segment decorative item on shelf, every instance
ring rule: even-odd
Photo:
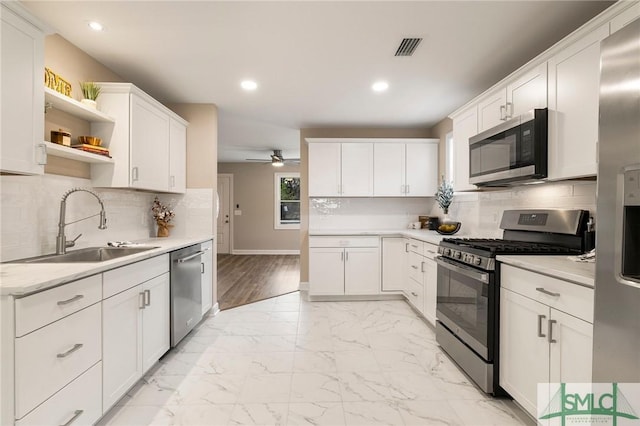
[[[72,148],[87,152],[93,153],[111,158],[110,153],[108,148],[105,148],[98,145],[94,145],[83,143],[79,143],[71,145]],[[80,140],[80,136],[78,139]]]
[[[80,102],[92,108],[96,109],[97,105],[96,101],[100,93],[101,89],[96,83],[92,82],[80,82],[80,86],[83,94],[83,98]]]
[[[70,83],[55,73],[49,68],[45,67],[44,80],[44,85],[49,88],[68,97],[72,97],[72,87]]]
[[[435,197],[438,204],[445,214],[436,230],[438,233],[446,235],[452,235],[459,231],[462,223],[452,220],[448,215],[448,211],[453,199],[454,192],[452,184],[446,181],[443,175],[442,181],[436,192]]]
[[[169,228],[174,226],[169,223],[175,216],[175,213],[167,206],[162,204],[156,196],[151,209],[154,218],[158,227],[157,233],[157,237],[169,237]]]
[[[59,129],[58,131],[52,130],[51,133],[51,142],[54,143],[66,146],[71,146],[71,135],[69,132],[62,130],[64,129]]]
[[[93,136],[78,136],[78,142],[82,144],[87,144],[93,146],[100,147],[102,142],[101,138]]]

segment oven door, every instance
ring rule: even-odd
[[[493,353],[495,326],[495,271],[482,271],[439,256],[435,258],[438,265],[437,270],[437,319],[470,348],[488,362],[493,362]]]

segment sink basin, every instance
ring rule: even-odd
[[[8,262],[11,263],[81,263],[102,262],[147,251],[159,247],[92,247],[71,251],[64,254],[54,254],[19,260]]]

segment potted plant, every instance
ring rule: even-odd
[[[95,109],[97,105],[96,100],[100,94],[101,88],[94,82],[80,82],[81,90],[83,94],[83,98],[80,102],[84,104]]]
[[[444,217],[437,229],[438,233],[449,235],[456,233],[460,228],[460,223],[451,219],[448,215],[448,211],[453,199],[454,191],[451,182],[447,182],[443,175],[442,181],[435,194],[436,201],[442,209],[444,213]]]

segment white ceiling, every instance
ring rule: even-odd
[[[24,6],[75,45],[163,102],[214,103],[219,107],[219,161],[238,161],[261,154],[266,160],[272,148],[282,149],[285,157],[298,157],[299,128],[320,127],[381,127],[428,128],[572,31],[612,3],[591,0],[553,1],[312,1],[282,2],[260,1],[25,1]],[[393,57],[403,37],[420,37],[424,39],[412,57]],[[241,79],[254,78],[260,86],[255,92],[243,92],[239,86]],[[371,84],[380,78],[389,82],[388,92],[372,93]],[[87,21],[100,21],[107,30],[97,34],[88,30]]]

